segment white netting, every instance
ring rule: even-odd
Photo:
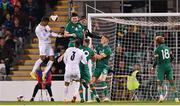
[[[150,74],[150,69],[152,65],[153,59],[153,52],[155,47],[153,39],[157,35],[161,35],[165,37],[166,43],[171,49],[174,54],[175,60],[174,58],[173,64],[175,81],[176,81],[177,90],[180,91],[180,71],[179,73],[180,65],[180,14],[140,14],[126,14],[114,14],[99,14],[95,15],[91,14],[89,16],[89,27],[92,32],[100,34],[108,34],[110,37],[110,47],[112,48],[113,52],[110,63],[111,68],[114,70],[114,74],[112,86],[111,97],[112,100],[129,100],[133,99],[135,93],[135,99],[142,100],[158,100],[158,95],[156,81],[156,77],[154,73],[154,75]],[[127,77],[131,72],[135,64],[141,64],[141,73],[140,75],[141,85],[137,92],[128,91],[126,85],[127,81]],[[169,83],[165,82],[164,88],[166,92],[167,99],[172,99],[173,97],[171,90],[170,92]],[[95,45],[100,41],[97,39],[92,39],[92,44]]]

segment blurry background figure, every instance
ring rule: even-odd
[[[34,99],[39,89],[42,90],[47,90],[51,99],[51,101],[55,101],[54,100],[52,93],[51,86],[51,82],[52,78],[51,71],[48,71],[46,76],[47,76],[45,81],[42,80],[42,74],[43,70],[41,66],[40,67],[36,72],[37,76],[37,80],[38,82],[34,89],[32,97],[30,101],[34,101]]]

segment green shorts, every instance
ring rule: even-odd
[[[108,72],[107,68],[103,68],[105,67],[101,68],[95,68],[93,71],[93,76],[97,78],[99,78],[101,74],[103,75],[107,75],[108,73]]]
[[[90,81],[90,77],[89,68],[87,64],[85,65],[82,63],[80,63],[80,68],[81,80],[83,80],[87,83],[91,82]]]
[[[173,80],[173,70],[171,66],[158,66],[157,69],[157,77],[159,81],[163,81],[166,75],[167,80]]]

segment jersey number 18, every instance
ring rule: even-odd
[[[165,50],[161,50],[162,56],[164,61],[165,58],[166,59],[170,58],[170,54],[168,49],[163,49]]]

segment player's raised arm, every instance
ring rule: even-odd
[[[71,34],[67,31],[65,29],[64,36],[67,37],[76,37],[76,34],[72,33],[74,34]]]
[[[62,35],[52,32],[51,31],[51,36],[56,37],[62,37]]]

